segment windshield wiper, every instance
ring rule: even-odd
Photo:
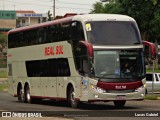
[[[116,75],[114,74],[104,74],[103,76],[98,79],[98,81],[99,81],[106,76],[111,75]]]

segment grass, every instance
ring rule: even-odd
[[[0,83],[0,91],[6,91],[8,89],[8,85],[5,81],[4,83]]]
[[[7,78],[7,72],[5,71],[0,71],[0,78]]]
[[[155,69],[154,72],[159,73],[160,73],[160,69]],[[153,72],[153,69],[147,69],[146,72]]]
[[[154,95],[150,94],[147,94],[145,97],[145,99],[150,100],[160,100],[160,95],[158,95],[152,94]]]

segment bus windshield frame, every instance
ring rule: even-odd
[[[94,60],[93,64],[94,74],[93,76],[100,79],[130,79],[139,80],[145,77],[145,72],[144,55],[142,49],[138,49],[134,50],[98,50],[94,51]]]

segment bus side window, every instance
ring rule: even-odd
[[[31,44],[29,33],[28,31],[25,31],[23,36],[24,44],[25,42],[24,46],[28,45],[32,45]]]
[[[62,39],[63,41],[68,40],[72,39],[71,38],[71,23],[62,23],[61,26],[61,33]]]
[[[40,60],[30,61],[26,61],[26,68],[28,77],[49,77],[64,76],[70,76],[70,71],[69,67],[68,60],[67,58],[56,58],[54,59]]]
[[[52,34],[53,30],[52,31],[53,27],[51,26],[50,25],[47,29],[47,39],[49,42],[53,42],[53,32]]]
[[[58,36],[57,41],[62,41],[62,36],[63,38],[62,33],[61,24],[58,24],[58,30],[57,28]]]
[[[83,75],[86,74],[90,74],[89,70],[90,72],[89,66],[89,62],[87,54],[87,50],[85,46],[81,44],[80,44],[76,47],[75,51],[74,55],[75,53],[75,57],[76,67],[79,73]]]
[[[38,44],[37,37],[37,29],[33,29],[32,31],[31,29],[31,34],[30,38],[31,36],[31,40],[33,44],[33,45]]]
[[[72,23],[72,39],[74,40],[81,41],[79,40],[84,40],[85,38],[84,37],[84,33],[83,28],[81,23],[77,21],[76,21]]]
[[[15,45],[12,47],[18,47],[19,45],[17,37],[19,35],[16,33],[14,33],[12,41],[14,40],[15,43],[12,43]]]
[[[21,33],[17,33],[16,36],[17,40],[16,38],[17,43],[17,47],[20,47],[25,45],[25,43],[23,39],[23,32],[19,32]]]
[[[42,39],[42,33],[43,33],[42,29],[39,29],[38,32],[38,43],[41,44],[42,42],[43,37]]]

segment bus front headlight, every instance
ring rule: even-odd
[[[102,93],[106,93],[106,90],[96,86],[97,85],[90,84],[91,89],[92,89],[97,92]]]
[[[135,88],[135,92],[140,92],[144,91],[144,87],[145,88],[142,84],[142,86],[136,89]]]

